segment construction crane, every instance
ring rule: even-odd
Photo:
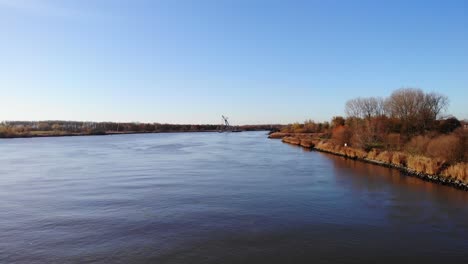
[[[228,120],[228,117],[223,115],[222,114],[222,119],[223,123],[222,128],[218,131],[221,132],[241,132],[241,130],[232,126],[231,125]]]
[[[228,119],[228,117],[227,117],[223,115],[222,114],[222,118],[224,125],[223,129],[228,130],[230,126]]]

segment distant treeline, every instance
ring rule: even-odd
[[[99,135],[125,133],[148,133],[171,132],[201,132],[216,131],[224,127],[220,125],[206,124],[197,125],[189,124],[171,124],[149,123],[142,123],[130,122],[126,123],[108,122],[88,122],[72,121],[48,120],[46,121],[5,121],[0,124],[0,137],[18,137],[41,136],[79,135]],[[278,130],[283,127],[280,125],[246,125],[242,126],[238,126],[235,128],[244,131],[265,130]]]

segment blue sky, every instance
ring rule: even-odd
[[[302,122],[306,119],[328,120],[335,115],[343,115],[345,101],[360,96],[388,96],[393,90],[403,87],[415,87],[448,95],[451,104],[447,112],[461,118],[468,118],[468,1],[213,1],[172,1],[40,0],[0,0],[0,120],[41,120],[45,119],[185,123],[219,123],[221,114],[228,115],[234,124]]]

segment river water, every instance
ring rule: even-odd
[[[17,139],[0,139],[0,263],[391,263],[415,261],[419,263],[468,263],[468,192],[427,182],[403,175],[399,171],[316,152],[312,152],[266,138],[266,132],[243,132],[239,133],[184,133]]]

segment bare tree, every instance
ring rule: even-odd
[[[403,120],[408,120],[413,117],[417,116],[419,110],[424,102],[424,95],[423,91],[419,89],[407,88],[403,88],[397,90],[392,93],[388,101],[388,105],[391,115],[395,117],[399,118]]]
[[[432,92],[433,93],[426,94],[425,97],[425,108],[429,111],[432,116],[431,117],[432,119],[437,120],[443,112],[443,111],[447,109],[449,102],[448,97],[444,95]]]
[[[348,117],[356,117],[368,119],[372,117],[380,116],[385,114],[385,100],[379,97],[375,97],[363,98],[360,97],[347,101],[345,108],[345,112]]]
[[[385,99],[381,97],[378,97],[374,99],[377,101],[375,112],[375,116],[387,116],[387,110],[386,103],[386,99]]]
[[[356,99],[351,99],[346,102],[345,108],[345,112],[348,117],[362,117],[363,113],[362,114],[361,103],[361,98],[354,98]]]
[[[435,93],[425,94],[421,89],[407,88],[403,88],[393,92],[387,101],[386,105],[392,117],[399,118],[402,122],[404,131],[410,134],[417,132],[423,132],[427,129],[433,126],[434,122],[448,105],[448,99],[446,96]]]

